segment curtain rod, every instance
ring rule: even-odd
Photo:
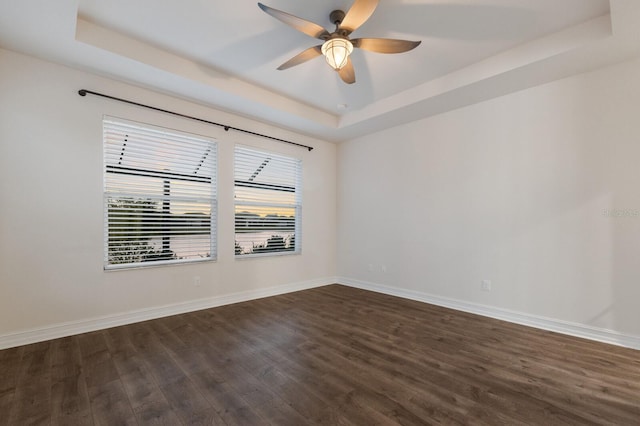
[[[80,89],[77,94],[84,97],[89,94],[137,106],[189,119],[224,128],[225,131],[232,130],[280,142],[308,149],[309,151],[313,150],[313,147],[282,139],[243,129],[203,119],[155,107],[140,103],[100,93],[84,89]]]

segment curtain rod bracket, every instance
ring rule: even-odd
[[[224,128],[225,131],[233,130],[244,133],[296,146],[308,149],[309,152],[314,149],[313,147],[282,139],[235,127],[183,114],[168,110],[163,109],[140,103],[96,92],[84,89],[80,89],[77,95],[84,97],[89,94],[129,104],[157,111],[189,119]]]

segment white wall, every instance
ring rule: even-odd
[[[374,134],[338,146],[338,273],[344,280],[393,288],[506,310],[640,336],[640,61],[634,61],[548,84]],[[492,292],[479,291],[482,279],[492,280]],[[632,217],[613,217],[603,213],[609,209]]]
[[[165,305],[196,306],[199,300],[234,300],[234,295],[262,294],[332,282],[337,271],[346,281],[375,284],[640,336],[640,266],[640,167],[640,61],[636,61],[559,81],[351,141],[338,147],[251,120],[5,50],[0,50],[0,344],[49,336],[70,330],[65,324],[104,324],[103,318],[128,318],[129,313],[148,312],[153,316]],[[219,253],[217,262],[110,272],[102,270],[102,156],[101,121],[104,114],[210,136],[219,140]],[[235,142],[301,157],[304,163],[303,255],[235,261],[233,255],[232,155]],[[76,95],[82,87],[315,146],[312,152],[107,100]],[[481,279],[491,279],[493,291],[480,292]],[[631,217],[614,217],[602,214],[608,209]],[[194,276],[201,276],[202,286],[193,286]],[[47,335],[47,328],[63,325]]]
[[[0,52],[0,337],[68,323],[82,323],[87,320],[245,292],[257,294],[273,287],[295,288],[330,283],[335,275],[336,183],[336,146],[236,116],[5,50]],[[104,114],[205,135],[218,140],[219,172],[218,262],[107,272],[103,270],[102,121]],[[233,158],[234,142],[249,145],[303,158],[303,254],[236,261],[234,257]],[[314,146],[311,151],[255,137],[96,97],[79,97],[77,91],[82,88],[97,91]],[[201,277],[201,287],[193,286],[194,276]]]

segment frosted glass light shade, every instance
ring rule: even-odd
[[[339,70],[344,67],[347,63],[349,55],[353,52],[353,45],[349,40],[342,38],[334,38],[326,41],[321,47],[321,51],[329,65],[336,70]]]

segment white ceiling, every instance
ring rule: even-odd
[[[373,15],[352,37],[381,37],[423,41],[414,51],[392,55],[356,50],[352,56],[357,82],[346,86],[321,57],[284,71],[275,70],[283,61],[320,42],[291,28],[261,11],[255,1],[172,0],[38,0],[22,1],[0,0],[0,46],[182,97],[330,141],[342,141],[385,128],[637,56],[640,52],[640,34],[636,28],[640,18],[640,0],[382,0]],[[262,0],[268,5],[332,29],[328,16],[333,9],[348,10],[353,0]]]

